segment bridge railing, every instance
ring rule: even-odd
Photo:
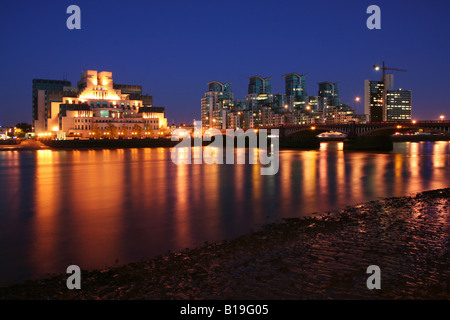
[[[354,123],[354,125],[366,125],[370,126],[385,125],[393,126],[398,125],[416,125],[435,124],[439,124],[450,125],[450,120],[422,120],[417,122],[409,121],[403,121],[381,122],[358,123]],[[326,123],[304,124],[289,124],[278,126],[268,126],[260,127],[261,129],[266,128],[272,128],[281,127],[285,128],[302,127],[309,127],[313,126],[328,127],[339,126],[346,125],[347,126],[351,124],[347,122],[343,123],[332,123],[324,124]]]

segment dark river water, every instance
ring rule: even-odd
[[[279,173],[273,176],[261,176],[260,165],[176,165],[172,162],[169,148],[69,151],[0,151],[0,286],[54,273],[65,273],[67,266],[75,263],[83,269],[98,268],[149,258],[169,250],[177,250],[201,245],[206,241],[229,239],[285,217],[300,217],[342,208],[346,206],[386,197],[399,196],[450,186],[449,142],[406,142],[395,144],[395,151],[387,153],[343,152],[341,143],[322,143],[320,151],[281,150],[280,154]]]

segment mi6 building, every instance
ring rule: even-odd
[[[81,73],[81,78],[76,87],[71,86],[71,82],[64,80],[33,79],[33,125],[37,136],[50,136],[64,139],[69,137],[86,138],[108,135],[112,137],[128,137],[156,134],[158,130],[167,128],[167,119],[165,115],[165,109],[161,107],[153,107],[152,96],[142,94],[142,86],[115,84],[111,73],[106,71],[98,72],[94,70],[88,70]]]

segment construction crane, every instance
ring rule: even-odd
[[[394,68],[390,68],[385,66],[385,62],[383,60],[383,64],[382,67],[374,65],[373,66],[376,71],[379,71],[381,69],[383,72],[383,82],[385,78],[385,74],[387,70],[397,71],[406,72],[408,71],[406,70]]]
[[[387,121],[387,118],[386,111],[387,113],[386,106],[387,91],[386,86],[386,79],[385,74],[386,76],[386,71],[390,70],[391,71],[396,71],[407,72],[407,70],[395,68],[386,67],[384,60],[382,66],[382,67],[375,65],[373,65],[373,68],[377,71],[379,71],[381,69],[383,73],[382,77],[383,85],[383,97],[382,101],[383,115],[383,121]]]

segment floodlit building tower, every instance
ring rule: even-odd
[[[387,121],[410,121],[412,118],[412,107],[411,98],[412,92],[409,90],[404,90],[401,89],[397,90],[387,90],[386,95],[386,115]]]
[[[258,95],[263,94],[270,94],[271,92],[271,86],[270,81],[271,77],[267,78],[263,78],[259,76],[256,76],[249,78],[248,94],[254,94]]]
[[[340,100],[338,90],[338,83],[325,82],[321,82],[320,84],[319,82],[318,103],[318,109],[324,113],[325,114],[327,113],[327,109],[330,107],[339,106],[340,104]]]
[[[203,128],[207,129],[211,128],[226,129],[226,116],[229,111],[233,103],[233,93],[230,87],[231,83],[227,83],[223,84],[214,80],[213,82],[208,83],[209,90],[205,94],[201,101],[201,114],[202,124]]]
[[[65,80],[34,79],[33,78],[32,91],[33,122],[33,127],[37,128],[38,131],[45,131],[48,129],[47,124],[47,118],[51,116],[51,110],[50,105],[52,101],[56,101],[54,97],[55,93],[64,91],[64,87],[70,87],[72,82]]]
[[[270,81],[271,77],[265,78],[258,76],[254,76],[250,78],[249,77],[248,93],[246,96],[246,101],[248,105],[250,111],[255,111],[262,107],[267,106],[272,104],[274,97],[271,92],[271,86]]]
[[[286,98],[287,102],[291,108],[299,110],[304,110],[306,106],[308,99],[306,88],[306,75],[300,75],[296,73],[293,73],[282,76],[285,78],[285,88]]]
[[[383,94],[384,86],[383,81],[379,81],[365,80],[365,113],[367,116],[369,122],[382,122],[384,117],[383,104]]]
[[[384,74],[382,77],[382,81],[365,80],[365,113],[368,117],[368,122],[400,121],[404,121],[411,120],[412,116],[412,100],[411,98],[412,92],[408,90],[394,90],[394,74]]]

